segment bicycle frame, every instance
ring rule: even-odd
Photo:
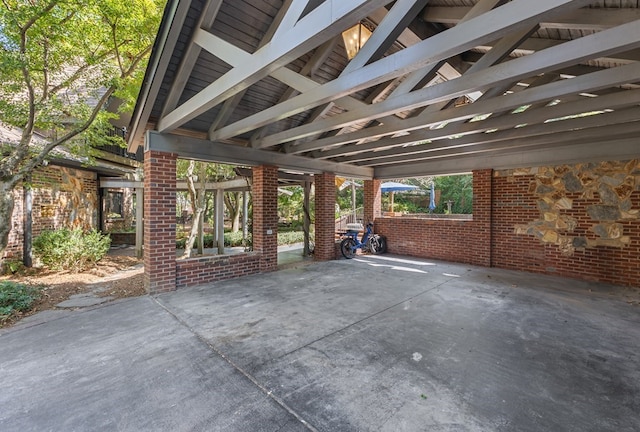
[[[356,254],[357,249],[361,249],[366,252],[377,254],[384,253],[386,250],[386,239],[382,236],[373,233],[373,223],[369,222],[365,228],[361,239],[359,240],[357,235],[362,226],[359,224],[351,226],[347,225],[347,231],[340,244],[340,249],[343,256],[348,259],[353,258]]]
[[[358,231],[354,230],[348,230],[344,236],[351,237],[355,242],[355,247],[352,248],[354,251],[365,246],[370,236],[373,232],[372,229],[373,225],[372,223],[368,223],[363,233],[361,241],[357,237]]]

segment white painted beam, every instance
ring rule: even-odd
[[[289,0],[279,9],[286,11],[275,31],[272,38],[278,39],[285,31],[289,31],[295,26],[304,10],[307,6],[309,2],[308,0]]]
[[[590,117],[562,121],[507,130],[499,132],[475,134],[451,140],[447,139],[406,148],[399,152],[387,153],[386,157],[374,153],[371,158],[362,161],[361,165],[368,166],[377,166],[417,160],[438,158],[489,151],[495,151],[522,146],[530,146],[551,143],[556,143],[559,147],[565,142],[575,140],[587,141],[591,139],[623,134],[636,133],[640,130],[640,110],[632,108],[619,113],[602,114]]]
[[[583,30],[600,31],[640,19],[640,10],[633,8],[594,8],[590,9],[586,8],[576,10],[569,13],[556,15],[540,22],[540,28],[546,28],[572,30]],[[447,24],[457,24],[465,15],[470,9],[470,7],[426,7],[423,19],[428,22]]]
[[[214,131],[227,122],[241,101],[248,89],[245,89],[225,101],[210,126],[208,134],[210,136]],[[258,46],[258,49],[267,44],[273,37],[289,10],[292,0],[285,0],[282,6],[267,31],[263,36]],[[232,65],[234,63],[226,62]],[[238,56],[239,57],[245,53],[243,53]],[[199,33],[197,30],[196,35]]]
[[[404,120],[403,128],[384,125],[337,136],[318,140],[314,142],[306,143],[295,147],[295,152],[300,152],[316,150],[356,141],[366,138],[374,138],[401,132],[409,132],[414,130],[437,125],[444,122],[449,122],[469,119],[479,115],[515,109],[523,105],[551,100],[574,93],[594,91],[635,81],[640,71],[640,63],[631,64],[601,71],[567,80],[558,81],[538,87],[512,94],[502,96],[498,96],[463,106],[431,114],[427,117],[420,116]]]
[[[144,187],[143,181],[135,181],[122,178],[101,178],[99,187],[104,188],[134,188],[136,189]],[[206,190],[213,190],[222,189],[226,190],[235,189],[242,189],[248,187],[247,180],[243,178],[216,182],[207,182],[205,185]],[[176,190],[188,190],[187,182],[183,180],[177,180],[176,185]]]
[[[179,2],[170,2],[168,5],[174,9],[170,11],[165,11],[165,16],[172,20],[172,26],[167,26],[162,29],[156,37],[157,41],[155,47],[159,54],[152,56],[146,75],[147,80],[138,97],[138,102],[141,108],[139,112],[133,113],[136,115],[132,120],[132,126],[130,135],[128,139],[128,152],[135,153],[146,129],[149,118],[162,83],[162,78],[166,72],[168,66],[174,49],[178,39],[182,25],[187,15],[191,1],[181,1]]]
[[[165,115],[176,107],[201,51],[200,47],[192,41],[187,46],[182,58],[177,72],[176,72],[174,81],[164,102],[161,116]],[[200,18],[196,28],[209,28],[213,23],[217,15],[222,4],[223,0],[212,0],[207,2],[205,9]]]
[[[371,11],[386,4],[387,0],[354,0],[347,2],[340,0],[327,0],[303,18],[291,29],[284,32],[253,54],[249,62],[231,70],[201,91],[186,102],[161,118],[157,125],[158,131],[167,132],[180,126],[250,86],[291,61],[333,37],[351,23],[362,19]]]
[[[552,13],[574,9],[589,3],[589,0],[538,0],[534,3],[527,0],[515,0],[496,9],[394,54],[379,60],[305,93],[219,130],[214,138],[223,139],[247,132],[270,123],[310,109],[349,94],[381,83],[448,58],[472,48],[479,44],[486,43],[504,36],[514,29],[523,26],[530,26]]]
[[[367,159],[371,157],[384,157],[403,152],[411,153],[412,149],[419,151],[419,146],[411,146],[399,151],[396,147],[429,140],[442,140],[449,137],[481,133],[494,129],[504,130],[523,124],[529,125],[542,123],[547,120],[583,113],[607,109],[616,110],[634,105],[640,104],[640,90],[633,90],[616,93],[595,98],[583,98],[574,102],[563,103],[550,107],[542,107],[535,109],[529,109],[521,113],[507,115],[495,118],[491,117],[485,120],[447,126],[441,129],[427,129],[416,131],[410,135],[383,139],[373,142],[347,146],[319,153],[313,156],[324,158],[349,156],[335,160],[342,162],[355,162]],[[389,149],[380,151],[372,152],[372,150]]]
[[[154,150],[163,152],[174,153],[181,157],[197,160],[253,166],[262,165],[272,165],[284,169],[309,173],[331,172],[341,176],[368,179],[372,178],[373,170],[370,168],[313,159],[269,151],[259,150],[227,144],[217,143],[197,138],[167,134],[162,134],[155,131],[147,131],[145,138],[145,151]]]
[[[402,31],[415,17],[429,0],[397,0],[393,6],[375,29],[369,39],[360,50],[357,54],[345,67],[341,74],[347,74],[352,71],[362,67],[372,60],[379,59]]]
[[[466,74],[458,79],[421,89],[400,97],[390,98],[380,103],[336,116],[265,137],[262,142],[263,147],[271,146],[295,139],[299,139],[326,130],[330,130],[368,120],[377,118],[397,112],[416,108],[430,104],[455,98],[469,92],[486,88],[562,67],[609,52],[622,51],[640,46],[640,22],[633,22],[615,28],[568,42],[560,46],[506,62],[472,74]]]
[[[386,179],[467,173],[474,170],[489,169],[507,169],[551,165],[633,159],[638,157],[638,146],[637,137],[622,137],[624,138],[603,139],[587,143],[575,143],[557,148],[550,152],[548,148],[517,149],[513,152],[507,152],[495,154],[491,153],[469,157],[461,157],[446,159],[441,159],[409,164],[376,168],[374,174],[377,179]]]

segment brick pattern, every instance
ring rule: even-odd
[[[335,175],[332,173],[324,173],[314,176],[315,188],[315,242],[314,259],[320,261],[332,260],[336,258],[335,239],[335,208],[336,198]]]
[[[277,270],[277,230],[278,226],[277,203],[277,194],[278,178],[277,167],[271,166],[261,166],[253,168],[253,183],[252,187],[253,197],[253,250],[261,254],[260,265],[260,272],[266,272]]]
[[[20,185],[12,191],[14,206],[11,219],[11,229],[9,233],[7,246],[2,255],[2,258],[13,259],[18,260],[22,259],[24,237],[23,220],[23,190]]]
[[[144,277],[144,286],[148,293],[155,294],[176,289],[176,254],[175,250],[176,236],[176,163],[177,155],[173,154],[153,151],[147,151],[144,155],[144,251],[143,256],[145,268]]]
[[[380,191],[381,180],[373,179],[375,180],[364,180],[364,222],[373,221],[382,216],[381,195],[381,189]]]
[[[429,219],[407,218],[379,218],[375,220],[375,226],[376,232],[387,237],[388,247],[388,252],[398,254],[466,263],[484,266],[490,266],[491,262],[490,244],[491,232],[491,183],[492,179],[491,170],[483,170],[473,172],[473,201],[474,214],[472,220]]]
[[[473,172],[474,204],[473,220],[398,218],[377,218],[375,222],[377,232],[387,237],[389,252],[413,256],[539,273],[550,274],[578,279],[597,281],[627,286],[637,286],[640,279],[640,219],[618,221],[623,227],[623,232],[631,238],[629,245],[624,247],[599,246],[594,248],[577,249],[572,255],[563,254],[557,245],[544,243],[533,236],[517,235],[514,226],[525,225],[540,218],[540,212],[537,206],[537,198],[532,190],[533,175],[503,176],[493,177],[491,169]],[[578,222],[572,234],[589,238],[596,237],[591,227],[594,223],[586,209],[601,202],[599,197],[585,197],[579,192],[566,194],[574,205],[565,214]],[[630,198],[631,209],[640,208],[640,187],[636,187]]]
[[[176,288],[181,288],[239,277],[260,272],[260,268],[261,254],[256,252],[233,255],[222,255],[199,257],[176,261]]]
[[[87,230],[98,227],[98,186],[96,174],[90,171],[66,168],[52,165],[36,169],[32,176],[32,228],[34,237],[46,230],[53,230],[63,228],[81,228]],[[23,189],[21,183],[13,190],[14,202],[14,207],[11,220],[12,228],[9,234],[7,247],[3,253],[3,258],[16,259],[22,259],[24,233],[23,224]]]
[[[558,245],[544,243],[532,235],[519,235],[515,233],[514,226],[531,222],[540,218],[540,212],[537,206],[538,198],[530,187],[535,182],[533,175],[494,177],[494,193],[497,198],[493,204],[493,240],[492,245],[494,252],[493,264],[497,267],[556,275],[580,279],[604,282],[627,286],[638,286],[640,279],[640,219],[618,221],[623,227],[624,234],[630,237],[630,244],[624,247],[600,246],[590,248],[576,249],[571,255],[563,254]],[[587,208],[600,203],[600,196],[587,197],[579,192],[569,193],[565,196],[572,201],[572,207],[562,211],[563,215],[576,221],[576,225],[570,234],[591,239],[598,238],[592,228],[594,222],[588,215]],[[636,188],[630,198],[631,209],[640,209],[640,189]]]

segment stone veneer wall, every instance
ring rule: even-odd
[[[93,172],[50,165],[34,171],[32,181],[32,191],[33,201],[32,205],[33,233],[34,238],[43,231],[64,228],[79,228],[88,229],[97,228],[98,200],[98,191],[97,176]],[[20,184],[14,191],[14,209],[12,215],[12,229],[9,235],[8,245],[3,254],[3,258],[16,259],[22,259],[22,253],[24,233],[23,228],[23,188]]]
[[[492,262],[494,266],[634,286],[639,285],[640,273],[640,162],[609,162],[539,167],[511,170],[495,171],[493,181],[493,225]]]
[[[375,222],[376,231],[388,237],[389,251],[393,253],[562,276],[632,286],[640,286],[640,161],[590,163],[496,171],[488,176],[486,171],[474,172],[474,213],[472,221],[462,221],[408,218],[377,218]]]

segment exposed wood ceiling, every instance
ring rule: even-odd
[[[621,0],[475,0],[351,0],[178,0],[169,2],[130,129],[130,151],[140,144],[144,131],[150,128],[147,147],[176,152],[184,157],[248,165],[275,164],[285,171],[307,173],[330,171],[343,176],[393,178],[464,172],[477,169],[640,157],[640,2]],[[340,33],[360,22],[373,30],[373,35],[354,59],[348,62]]]

